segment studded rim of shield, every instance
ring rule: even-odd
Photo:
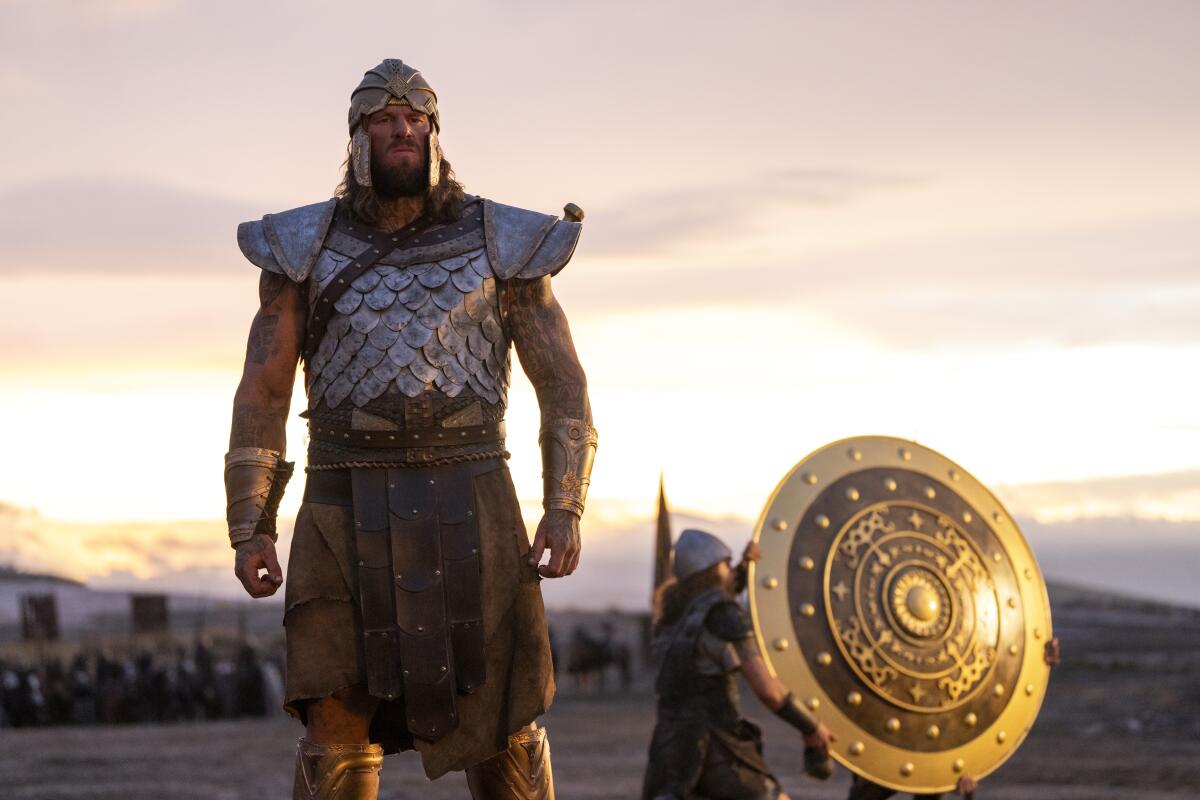
[[[750,602],[758,644],[770,668],[838,737],[831,754],[845,766],[879,784],[904,792],[941,792],[951,790],[963,773],[982,779],[1012,755],[1032,726],[1044,697],[1049,671],[1043,660],[1043,647],[1052,635],[1049,603],[1040,569],[1015,522],[993,494],[965,470],[933,450],[903,439],[873,436],[837,441],[807,456],[781,482],[766,505],[753,534],[763,556],[751,569]]]

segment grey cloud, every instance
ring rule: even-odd
[[[264,213],[239,202],[143,181],[98,179],[53,180],[0,192],[0,276],[40,274],[126,273],[185,274],[232,272],[243,265],[235,243],[236,224]]]
[[[168,273],[220,270],[241,262],[233,243],[236,223],[262,215],[263,209],[222,198],[144,181],[102,179],[53,180],[0,192],[0,235],[7,244],[0,256],[0,275],[40,273]],[[909,177],[842,170],[793,170],[763,175],[745,183],[641,196],[618,208],[589,215],[588,254],[646,254],[671,248],[672,244],[736,235],[752,227],[765,208],[778,205],[821,206],[848,202],[863,192],[913,185],[919,181]]]
[[[715,305],[751,308],[796,308],[840,322],[886,346],[898,350],[964,346],[987,347],[1050,341],[1066,345],[1124,342],[1196,342],[1200,337],[1195,321],[1200,309],[1200,220],[1188,217],[1156,220],[1128,225],[1000,234],[883,247],[768,263],[709,266],[649,272],[587,270],[577,293],[563,287],[568,306],[601,312]]]
[[[686,272],[639,273],[638,280],[654,288],[665,283],[698,301],[729,298],[734,302],[760,302],[766,295],[787,301],[799,296],[825,296],[851,291],[860,296],[881,292],[920,292],[931,298],[965,288],[982,292],[1025,289],[1168,288],[1189,287],[1200,291],[1200,218],[1192,215],[1116,225],[1081,226],[1044,231],[1012,230],[973,236],[944,237],[909,243],[900,242],[784,260],[756,253],[754,265],[687,267]],[[606,242],[593,242],[601,223],[589,220],[586,243],[580,247],[584,257],[613,246]],[[628,284],[628,274],[615,275],[613,283]],[[736,280],[713,281],[719,276],[736,276]]]
[[[791,169],[757,175],[745,181],[639,195],[628,199],[619,206],[600,210],[588,216],[588,253],[600,255],[645,255],[660,252],[678,244],[712,240],[731,235],[743,234],[754,227],[765,211],[780,207],[818,207],[845,204],[868,192],[921,185],[926,180],[908,176],[835,169]]]

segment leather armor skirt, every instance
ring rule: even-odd
[[[371,741],[381,743],[387,752],[416,748],[421,754],[426,774],[432,779],[452,770],[462,770],[507,748],[508,736],[541,715],[549,706],[555,690],[545,614],[536,569],[526,563],[530,545],[508,468],[497,459],[494,469],[481,470],[479,464],[460,465],[471,471],[478,535],[483,636],[484,684],[455,697],[456,726],[435,740],[412,735],[404,695],[380,702],[371,726]],[[306,701],[330,695],[342,687],[368,683],[355,530],[355,513],[349,497],[329,490],[328,476],[319,484],[311,480],[297,519],[292,542],[285,594],[285,624],[287,645],[286,710],[304,721]]]

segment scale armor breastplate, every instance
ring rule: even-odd
[[[390,389],[412,398],[432,389],[452,399],[468,388],[488,404],[504,404],[509,382],[509,341],[502,325],[496,277],[484,246],[481,214],[479,210],[455,224],[420,235],[407,246],[386,256],[351,283],[334,305],[335,311],[305,372],[310,408],[321,402],[334,409],[347,400],[360,409]],[[308,282],[310,303],[314,302],[349,262],[373,246],[365,237],[377,235],[338,219],[325,241]],[[428,245],[425,237],[436,238]]]
[[[580,232],[580,224],[468,196],[459,221],[420,230],[354,280],[334,304],[333,314],[305,370],[309,408],[365,407],[388,392],[412,398],[430,391],[445,399],[475,395],[485,404],[504,407],[510,374],[509,341],[502,322],[500,294],[505,280],[530,280],[557,273],[570,260]],[[243,223],[238,230],[239,246],[250,261],[263,269],[284,274],[305,286],[310,306],[350,261],[391,239],[387,235],[360,225],[332,200]]]

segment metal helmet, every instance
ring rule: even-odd
[[[429,115],[432,123],[428,144],[429,185],[433,187],[439,183],[442,153],[438,139],[440,120],[435,92],[419,71],[397,59],[386,59],[381,64],[366,72],[361,82],[352,93],[348,118],[351,141],[351,160],[356,180],[362,186],[372,186],[370,139],[363,124],[366,118],[389,105],[396,104],[408,105]]]
[[[732,557],[732,551],[716,536],[698,529],[687,529],[682,532],[674,547],[674,557],[673,570],[676,578],[681,581]]]

